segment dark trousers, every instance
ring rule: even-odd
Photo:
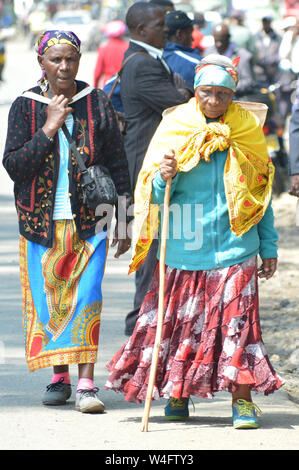
[[[136,273],[135,277],[136,291],[135,293],[133,310],[128,313],[125,320],[125,334],[129,336],[131,335],[134,329],[139,312],[150,284],[157,261],[158,240],[154,239],[152,243],[147,256],[144,262]]]

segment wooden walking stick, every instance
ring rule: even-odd
[[[165,278],[165,258],[168,229],[169,217],[169,203],[172,178],[168,178],[166,185],[164,199],[163,216],[161,238],[161,243],[159,267],[159,298],[158,307],[157,326],[154,346],[153,351],[148,385],[143,418],[142,421],[142,431],[148,432],[148,422],[152,398],[153,390],[155,382],[159,352],[162,333],[164,314],[164,300]]]

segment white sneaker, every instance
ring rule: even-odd
[[[105,406],[97,396],[98,388],[90,389],[77,390],[76,397],[76,401],[75,406],[76,410],[85,413],[100,413],[104,412]]]

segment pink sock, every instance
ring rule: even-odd
[[[77,391],[80,390],[93,389],[95,388],[94,383],[94,381],[87,378],[82,378],[78,380]]]
[[[63,383],[70,384],[71,382],[70,377],[70,373],[68,372],[65,372],[61,373],[55,373],[53,374],[52,383],[58,382],[63,379]]]

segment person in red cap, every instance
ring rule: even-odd
[[[97,60],[94,72],[94,87],[98,87],[103,88],[108,79],[112,77],[116,73],[117,73],[121,66],[124,54],[128,47],[128,43],[123,37],[126,31],[126,26],[121,20],[115,20],[106,24],[104,28],[104,33],[108,40],[104,45],[98,48],[97,56]]]

